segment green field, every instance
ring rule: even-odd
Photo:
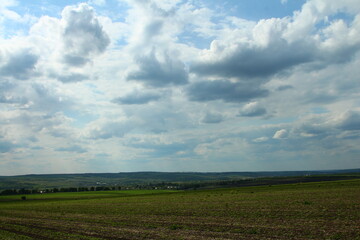
[[[27,195],[27,200],[23,201],[20,195],[0,197],[0,239],[356,239],[360,239],[360,180],[347,180],[342,181],[266,186],[208,190],[184,191],[144,190],[68,193],[55,193],[31,195]]]
[[[0,194],[2,190],[11,189],[25,189],[32,190],[36,189],[40,190],[56,188],[83,187],[122,187],[122,189],[131,188],[148,188],[152,186],[160,187],[164,183],[171,183],[183,187],[191,187],[192,184],[211,185],[215,183],[222,183],[226,182],[237,181],[236,185],[243,185],[254,184],[250,181],[255,181],[256,186],[265,182],[273,182],[268,184],[285,183],[306,182],[311,181],[338,180],[344,180],[356,178],[360,178],[360,169],[350,169],[348,170],[309,171],[280,171],[258,172],[210,172],[206,173],[202,172],[146,172],[94,173],[72,174],[51,174],[33,175],[7,176],[0,176]]]

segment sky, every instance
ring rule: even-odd
[[[360,5],[358,0],[158,0],[113,0],[65,1],[45,0],[32,1],[22,0],[0,0],[0,175],[60,173],[115,172],[146,171],[195,172],[313,170],[360,168]]]

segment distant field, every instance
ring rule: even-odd
[[[174,190],[124,190],[122,191],[98,191],[76,192],[66,192],[52,193],[40,194],[18,195],[0,196],[0,202],[7,202],[20,201],[22,196],[25,196],[27,201],[36,200],[75,200],[94,199],[105,198],[103,199],[110,198],[116,198],[116,197],[149,195],[179,192]]]
[[[360,180],[353,180],[268,186],[247,187],[224,189],[188,191],[173,191],[151,190],[68,193],[59,193],[28,195],[25,201],[20,200],[21,196],[0,196],[0,239],[328,239],[332,240],[343,239],[360,239]]]
[[[57,174],[10,176],[0,176],[0,190],[11,189],[46,189],[57,188],[80,187],[119,186],[126,187],[139,185],[148,186],[149,184],[170,183],[182,183],[180,184],[193,183],[216,182],[222,181],[244,180],[244,184],[248,184],[247,180],[255,179],[264,178],[271,178],[276,177],[279,179],[269,179],[265,181],[273,181],[281,183],[285,181],[291,181],[287,183],[310,181],[322,181],[326,178],[331,178],[331,180],[344,180],[352,178],[360,178],[360,169],[351,169],[349,170],[310,171],[295,171],[265,172],[216,172],[212,173],[190,172],[141,172],[119,173],[103,173],[71,174]]]

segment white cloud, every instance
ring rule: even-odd
[[[335,119],[336,126],[341,129],[344,130],[352,131],[353,130],[360,130],[360,111],[348,111],[344,113],[343,113]]]
[[[3,0],[0,5],[0,22],[4,21],[6,19],[18,21],[21,19],[21,16],[17,13],[14,11],[8,9],[9,7],[13,7],[18,5],[18,2],[14,0]]]
[[[207,112],[205,115],[201,120],[202,123],[208,123],[213,124],[222,122],[224,118],[222,115],[222,114],[210,112]]]
[[[162,87],[168,85],[185,85],[188,81],[188,74],[183,63],[174,56],[169,56],[166,52],[158,56],[163,59],[159,60],[155,52],[154,48],[149,55],[143,55],[136,58],[136,62],[138,66],[138,70],[131,71],[128,73],[127,78],[129,80],[139,81],[145,84],[145,86]]]
[[[339,4],[332,0],[330,6],[324,6],[323,1],[310,1],[305,4],[300,12],[295,13],[292,18],[276,18],[260,20],[252,29],[252,35],[246,35],[238,36],[236,39],[232,37],[235,33],[229,32],[226,36],[226,38],[222,37],[212,41],[210,48],[202,52],[199,59],[192,65],[191,70],[195,73],[201,76],[230,77],[243,81],[249,78],[256,78],[252,81],[258,81],[259,85],[265,81],[269,81],[271,76],[287,71],[291,71],[292,68],[308,64],[310,65],[315,63],[319,66],[327,66],[328,64],[337,63],[350,60],[355,53],[359,51],[359,35],[358,17],[355,17],[352,23],[348,25],[343,20],[333,21],[321,28],[316,29],[317,24],[323,20],[324,16],[333,16],[339,11],[354,13],[350,6],[350,2]],[[321,16],[315,15],[321,12]]]
[[[267,97],[269,93],[265,88],[264,90],[261,86],[257,86],[251,83],[233,82],[224,80],[217,80],[213,81],[202,81],[196,82],[192,84],[187,88],[187,92],[188,98],[192,101],[196,101],[203,102],[217,100],[222,100],[226,102],[243,102],[248,101],[255,98],[260,98]]]
[[[63,59],[68,66],[81,66],[90,61],[93,56],[104,52],[110,41],[107,35],[103,30],[96,17],[95,18],[94,10],[86,4],[81,4],[76,7],[66,7],[62,13],[62,20],[63,30],[62,34],[63,40],[63,48],[65,52]]]
[[[256,117],[265,115],[267,112],[265,108],[261,106],[258,102],[251,102],[247,104],[240,110],[239,116],[250,117]]]
[[[288,135],[288,131],[286,129],[282,129],[277,131],[276,131],[274,135],[273,134],[273,139],[286,139]]]
[[[122,97],[120,97],[113,99],[114,104],[115,103],[122,104],[134,105],[132,104],[146,104],[150,102],[159,100],[161,97],[161,95],[157,93],[151,92],[141,91],[137,90],[135,91],[130,93]]]
[[[20,49],[13,52],[5,54],[5,56],[0,56],[3,60],[3,64],[0,65],[0,76],[5,78],[10,77],[20,80],[28,79],[34,76],[36,71],[35,67],[38,61],[39,57],[36,53],[33,53],[31,49]]]
[[[121,119],[115,120],[109,120],[101,119],[91,123],[86,127],[85,132],[85,136],[92,139],[107,139],[115,137],[120,138],[124,137],[125,134],[129,132],[134,128],[135,122],[124,118]]]
[[[254,141],[252,142],[259,143],[260,143],[268,141],[270,139],[267,137],[260,137],[252,140]]]
[[[89,3],[90,4],[92,4],[100,6],[104,6],[106,4],[106,0],[90,0]]]
[[[24,2],[24,7],[13,1],[5,0],[0,8],[0,157],[4,160],[0,168],[1,175],[16,158],[21,173],[44,165],[42,172],[96,170],[102,158],[107,158],[102,169],[155,170],[159,166],[164,170],[261,170],[357,167],[359,148],[353,139],[359,139],[359,101],[360,83],[357,78],[360,74],[360,8],[357,0],[335,1],[309,0],[297,11],[285,17],[253,20],[245,19],[233,12],[232,16],[200,1],[142,0],[114,2],[102,0],[96,0],[65,7],[59,3],[49,6],[37,3],[42,15]],[[22,9],[27,7],[29,11],[25,15]]]

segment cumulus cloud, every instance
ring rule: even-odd
[[[130,105],[135,104],[146,104],[150,102],[159,100],[162,96],[159,94],[151,92],[135,91],[121,97],[113,99],[114,104],[115,103],[122,104],[126,104]]]
[[[296,132],[298,132],[300,136],[305,137],[315,137],[320,138],[325,137],[332,134],[332,130],[331,126],[328,126],[324,124],[319,123],[318,121],[319,119],[314,120],[308,120],[304,122],[302,122],[300,126],[296,127]]]
[[[81,66],[91,61],[93,56],[104,52],[110,41],[108,35],[104,31],[95,15],[94,10],[86,4],[81,4],[76,7],[70,6],[65,8],[62,13],[62,19],[63,31],[62,33],[64,53],[63,58],[64,62],[69,66]]]
[[[258,102],[251,102],[247,104],[240,110],[239,116],[250,117],[256,117],[265,115],[267,112],[265,108],[261,106]]]
[[[143,49],[150,46],[150,48],[155,45],[159,47],[163,47],[167,48],[169,45],[169,40],[176,36],[179,30],[179,22],[176,18],[178,9],[176,7],[179,1],[156,1],[152,0],[148,1],[137,0],[133,1],[127,1],[130,7],[129,14],[127,21],[134,27],[129,37],[129,43],[135,48]]]
[[[197,101],[201,102],[203,101],[222,100],[226,102],[243,102],[248,101],[255,98],[259,98],[268,96],[269,92],[265,89],[245,83],[237,82],[235,83],[230,81],[224,80],[216,80],[214,81],[206,81],[196,82],[190,85],[187,89],[187,94],[188,98],[192,101]]]
[[[360,112],[358,111],[348,111],[340,115],[336,120],[336,126],[341,129],[344,130],[350,130],[348,131],[355,130],[360,130]]]
[[[89,79],[89,76],[85,75],[86,74],[76,73],[71,73],[69,74],[60,75],[54,74],[52,75],[60,81],[64,83],[79,82],[84,80]]]
[[[302,7],[301,11],[296,11],[293,17],[293,21],[290,23],[285,35],[287,39],[291,40],[302,38],[303,36],[307,36],[311,35],[311,32],[315,30],[315,25],[322,21],[327,20],[329,16],[332,16],[339,13],[346,13],[351,15],[355,15],[359,13],[360,9],[358,4],[356,4],[356,0],[339,1],[333,0],[326,1],[326,5],[323,0],[314,0],[310,1],[307,1]]]
[[[3,93],[3,94],[0,95],[0,103],[13,104],[26,105],[24,104],[28,103],[28,100],[26,98],[22,97],[15,96],[9,95]]]
[[[192,65],[190,71],[201,76],[213,76],[223,78],[236,78],[243,81],[249,79],[260,78],[264,81],[269,81],[271,76],[288,71],[296,67],[303,67],[322,68],[332,64],[342,63],[351,60],[360,49],[360,15],[356,16],[357,12],[349,8],[354,2],[341,3],[331,0],[325,8],[323,1],[308,1],[299,12],[295,12],[291,18],[276,18],[260,20],[251,30],[252,34],[236,37],[236,29],[230,28],[227,36],[220,36],[212,42],[209,49],[203,51],[200,56]],[[353,15],[349,23],[342,19],[326,22],[327,17],[334,16],[340,12]],[[325,23],[322,27],[316,28],[320,22]]]
[[[192,141],[186,142],[179,141],[168,139],[165,141],[156,137],[151,138],[134,138],[127,142],[126,145],[133,148],[145,150],[147,156],[152,157],[160,158],[170,156],[175,157],[178,155],[182,155],[186,154],[194,148],[194,144]]]
[[[334,112],[318,113],[307,115],[299,119],[288,126],[290,130],[282,129],[277,131],[273,136],[274,139],[281,139],[285,138],[290,139],[295,139],[308,138],[325,141],[331,141],[331,139],[334,139],[351,136],[358,136],[360,128],[359,126],[360,122],[360,115],[359,111],[353,110],[349,110],[344,112]],[[291,132],[291,135],[288,133]]]
[[[170,85],[185,85],[188,81],[188,74],[183,63],[174,56],[169,56],[169,54],[165,52],[162,55],[162,60],[159,60],[155,53],[155,49],[148,55],[143,55],[136,58],[138,69],[134,71],[132,71],[127,75],[127,79],[142,82],[147,86],[156,87],[162,87]]]
[[[25,105],[27,102],[28,104],[28,99],[22,94],[18,94],[14,93],[17,91],[17,84],[7,81],[6,81],[1,82],[0,80],[0,103],[10,104],[14,104]]]
[[[0,75],[11,77],[18,79],[27,79],[35,77],[41,77],[54,78],[64,83],[78,82],[89,79],[93,69],[89,67],[89,63],[93,63],[99,56],[105,52],[110,43],[110,38],[104,30],[98,17],[95,13],[95,9],[84,3],[77,5],[65,7],[61,13],[61,18],[46,16],[39,17],[33,25],[29,26],[28,35],[20,38],[16,38],[4,42],[9,46],[5,50],[0,52]]]
[[[71,122],[70,118],[59,112],[55,113],[41,114],[43,113],[35,113],[24,111],[19,111],[12,114],[14,115],[6,117],[8,120],[6,124],[8,126],[16,125],[16,128],[8,128],[15,131],[15,132],[11,134],[11,137],[23,137],[16,132],[18,131],[22,131],[26,134],[30,134],[32,138],[34,134],[40,135],[40,133],[48,134],[54,137],[73,137],[74,133],[68,126]],[[27,126],[24,129],[23,126]]]
[[[268,141],[270,139],[267,137],[261,137],[251,140],[256,143],[260,143]]]
[[[1,137],[0,139],[0,153],[3,153],[10,152],[16,148],[19,146],[10,142],[1,140]]]
[[[74,103],[72,98],[63,93],[56,85],[49,85],[35,83],[25,87],[25,91],[27,91],[27,97],[29,102],[28,109],[36,111],[43,111],[49,113],[55,113],[60,111],[69,110],[75,107]]]
[[[293,89],[293,86],[289,85],[281,85],[283,86],[279,86],[276,90],[280,91],[284,91],[289,89]]]
[[[120,138],[124,137],[124,135],[132,130],[135,126],[135,125],[134,121],[131,121],[127,119],[123,118],[124,119],[114,120],[110,120],[100,119],[93,122],[89,124],[85,130],[85,136],[92,139],[103,139],[116,138]]]
[[[132,165],[150,157],[148,169],[164,165],[164,170],[179,170],[179,159],[183,160],[184,169],[215,170],[256,169],[335,168],[354,167],[358,162],[359,147],[356,140],[360,138],[359,96],[360,54],[360,8],[357,0],[308,0],[294,13],[283,7],[287,17],[247,20],[233,12],[231,16],[202,1],[160,0],[125,0],[117,5],[104,0],[94,0],[63,8],[64,4],[54,3],[56,13],[42,2],[23,3],[16,5],[16,1],[4,0],[0,6],[0,114],[0,159],[20,159],[26,163],[31,155],[45,163],[51,153],[53,164],[62,163],[56,170],[66,171],[66,166],[73,166],[80,161],[69,161],[87,153],[99,159],[105,155],[108,170],[114,169],[113,165],[130,166],[125,170],[147,169],[142,165]],[[24,9],[37,5],[46,11],[28,11],[37,16],[25,23]],[[84,160],[82,169],[96,169],[100,161],[87,165]],[[129,158],[127,164],[120,163],[116,160]],[[277,1],[294,6],[289,1]],[[262,122],[253,120],[262,117]],[[234,0],[230,5],[237,7]],[[271,120],[264,118],[271,114]]]
[[[191,71],[202,76],[209,76],[224,77],[228,78],[233,77],[245,79],[250,78],[261,78],[268,77],[281,71],[296,65],[310,61],[312,57],[312,53],[315,49],[311,46],[307,46],[306,43],[300,42],[289,44],[285,40],[280,38],[266,46],[252,45],[253,44],[239,42],[232,45],[224,44],[217,41],[213,41],[209,50],[204,53],[201,60],[194,63],[191,67]]]
[[[100,6],[104,6],[106,4],[106,0],[90,0],[89,3],[92,4]]]
[[[203,117],[201,120],[202,123],[206,123],[211,124],[219,123],[223,121],[223,118],[222,114],[218,113],[208,112]]]
[[[274,135],[273,134],[273,139],[286,139],[288,136],[288,131],[286,129],[282,129],[277,131],[276,131]]]
[[[10,77],[21,80],[25,80],[30,78],[30,77],[34,76],[36,70],[35,67],[36,63],[38,62],[39,56],[33,53],[31,49],[19,49],[9,53],[2,55],[0,51],[0,59],[2,63],[0,63],[0,76],[5,77]]]
[[[0,5],[0,34],[3,30],[3,23],[7,20],[12,20],[19,21],[21,18],[21,16],[16,12],[9,9],[10,8],[18,5],[18,2],[14,0],[2,0],[1,4]]]
[[[82,147],[78,145],[72,145],[74,146],[64,147],[54,149],[57,151],[63,152],[78,153],[84,153],[88,151]]]
[[[185,24],[191,21],[183,18],[192,13],[192,5],[178,1],[128,1],[130,8],[128,12],[127,22],[132,26],[127,38],[128,45],[132,58],[134,64],[128,68],[126,78],[127,80],[141,83],[148,87],[160,88],[164,87],[184,85],[188,83],[189,79],[187,58],[190,53],[186,45],[179,43],[179,37],[185,29]]]
[[[15,104],[17,108],[31,112],[45,112],[49,114],[55,113],[61,111],[75,109],[78,107],[74,103],[74,96],[71,95],[62,91],[57,84],[46,83],[20,82],[22,83],[14,82],[10,82],[6,81],[1,83],[0,84],[0,102],[11,105]]]

